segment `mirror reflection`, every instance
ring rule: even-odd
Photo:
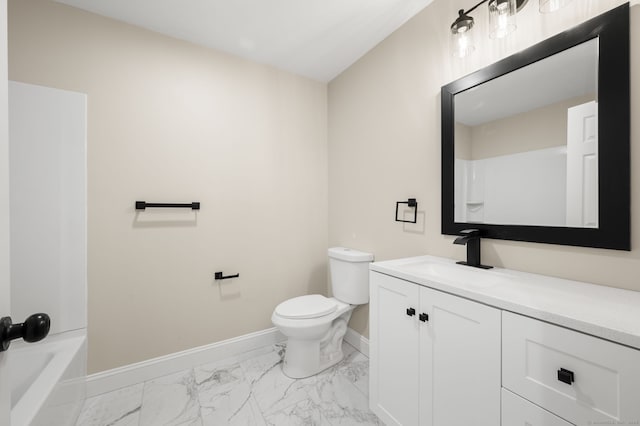
[[[459,93],[454,96],[455,120],[455,161],[454,206],[455,222],[495,224],[557,226],[598,228],[598,101],[597,97],[598,39],[594,38],[564,51]]]

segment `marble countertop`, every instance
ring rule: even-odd
[[[455,260],[430,256],[415,257],[371,263],[370,270],[393,276],[438,290],[473,300],[498,308],[531,317],[635,348],[640,349],[640,292],[603,286],[499,268],[484,270],[455,264]]]

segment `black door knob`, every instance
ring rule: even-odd
[[[21,338],[30,343],[40,341],[48,335],[50,328],[50,317],[44,313],[39,313],[29,316],[24,323],[13,324],[11,317],[4,317],[0,319],[0,351],[4,351],[8,349],[12,340]]]
[[[414,308],[407,308],[406,310],[406,314],[409,316],[414,316],[416,312]]]
[[[420,313],[419,316],[419,320],[423,322],[427,322],[429,319],[429,318],[428,314],[424,313]]]

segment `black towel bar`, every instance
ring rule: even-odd
[[[200,202],[184,203],[150,203],[143,201],[135,201],[135,210],[144,210],[147,208],[189,208],[193,210],[200,210]]]

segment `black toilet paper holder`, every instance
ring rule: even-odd
[[[223,280],[228,279],[235,278],[239,277],[239,273],[238,273],[234,275],[223,276],[223,272],[221,271],[219,271],[214,273],[214,279],[217,280]]]

